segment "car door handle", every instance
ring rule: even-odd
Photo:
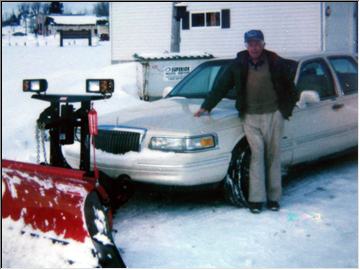
[[[343,107],[345,105],[342,103],[337,103],[333,104],[332,108],[333,110],[337,110]]]

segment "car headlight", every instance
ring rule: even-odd
[[[213,135],[199,135],[201,136],[183,137],[179,138],[169,137],[152,137],[149,144],[149,149],[168,151],[186,152],[202,150],[208,149],[215,148],[217,141],[216,137]]]

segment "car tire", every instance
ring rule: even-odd
[[[124,204],[132,197],[134,193],[134,189],[133,185],[129,179],[129,178],[124,175],[119,177],[115,179],[108,176],[102,172],[100,172],[100,175],[99,180],[100,184],[105,190],[110,199],[110,205],[114,213],[118,208]]]
[[[223,181],[224,181],[223,190],[225,199],[232,204],[238,207],[248,207],[249,180],[249,173],[251,153],[249,145],[246,143],[241,143],[236,146],[232,152],[232,156],[228,170],[227,174]]]

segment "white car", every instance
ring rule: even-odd
[[[219,71],[229,64],[232,59],[219,59],[208,61],[200,65],[179,83],[162,99],[107,115],[99,119],[99,134],[96,138],[96,150],[97,165],[101,171],[114,179],[124,175],[135,181],[171,185],[191,186],[212,183],[223,183],[226,196],[234,205],[246,205],[248,193],[248,170],[251,153],[245,137],[241,120],[235,106],[235,92],[230,90],[226,98],[222,99],[209,115],[198,117],[193,116],[210,90]],[[289,121],[285,120],[285,126],[281,146],[282,150],[281,157],[284,171],[292,165],[313,160],[357,146],[358,111],[357,90],[357,56],[345,54],[322,54],[300,57],[292,57],[290,61],[295,82],[301,94],[298,102]],[[70,166],[76,167],[79,163],[78,151],[69,147],[63,152]]]

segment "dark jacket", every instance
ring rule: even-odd
[[[236,100],[235,106],[239,112],[240,119],[246,114],[246,85],[247,79],[249,54],[247,50],[237,52],[237,57],[225,68],[215,81],[212,89],[208,94],[201,106],[203,108],[210,111],[214,108],[223,97],[225,97],[229,90],[235,87],[237,97]],[[293,109],[299,97],[293,81],[294,77],[293,71],[297,64],[297,62],[280,57],[275,53],[267,50],[263,50],[269,62],[269,67],[274,88],[277,94],[279,109],[285,119],[289,120],[289,118],[292,114]]]

